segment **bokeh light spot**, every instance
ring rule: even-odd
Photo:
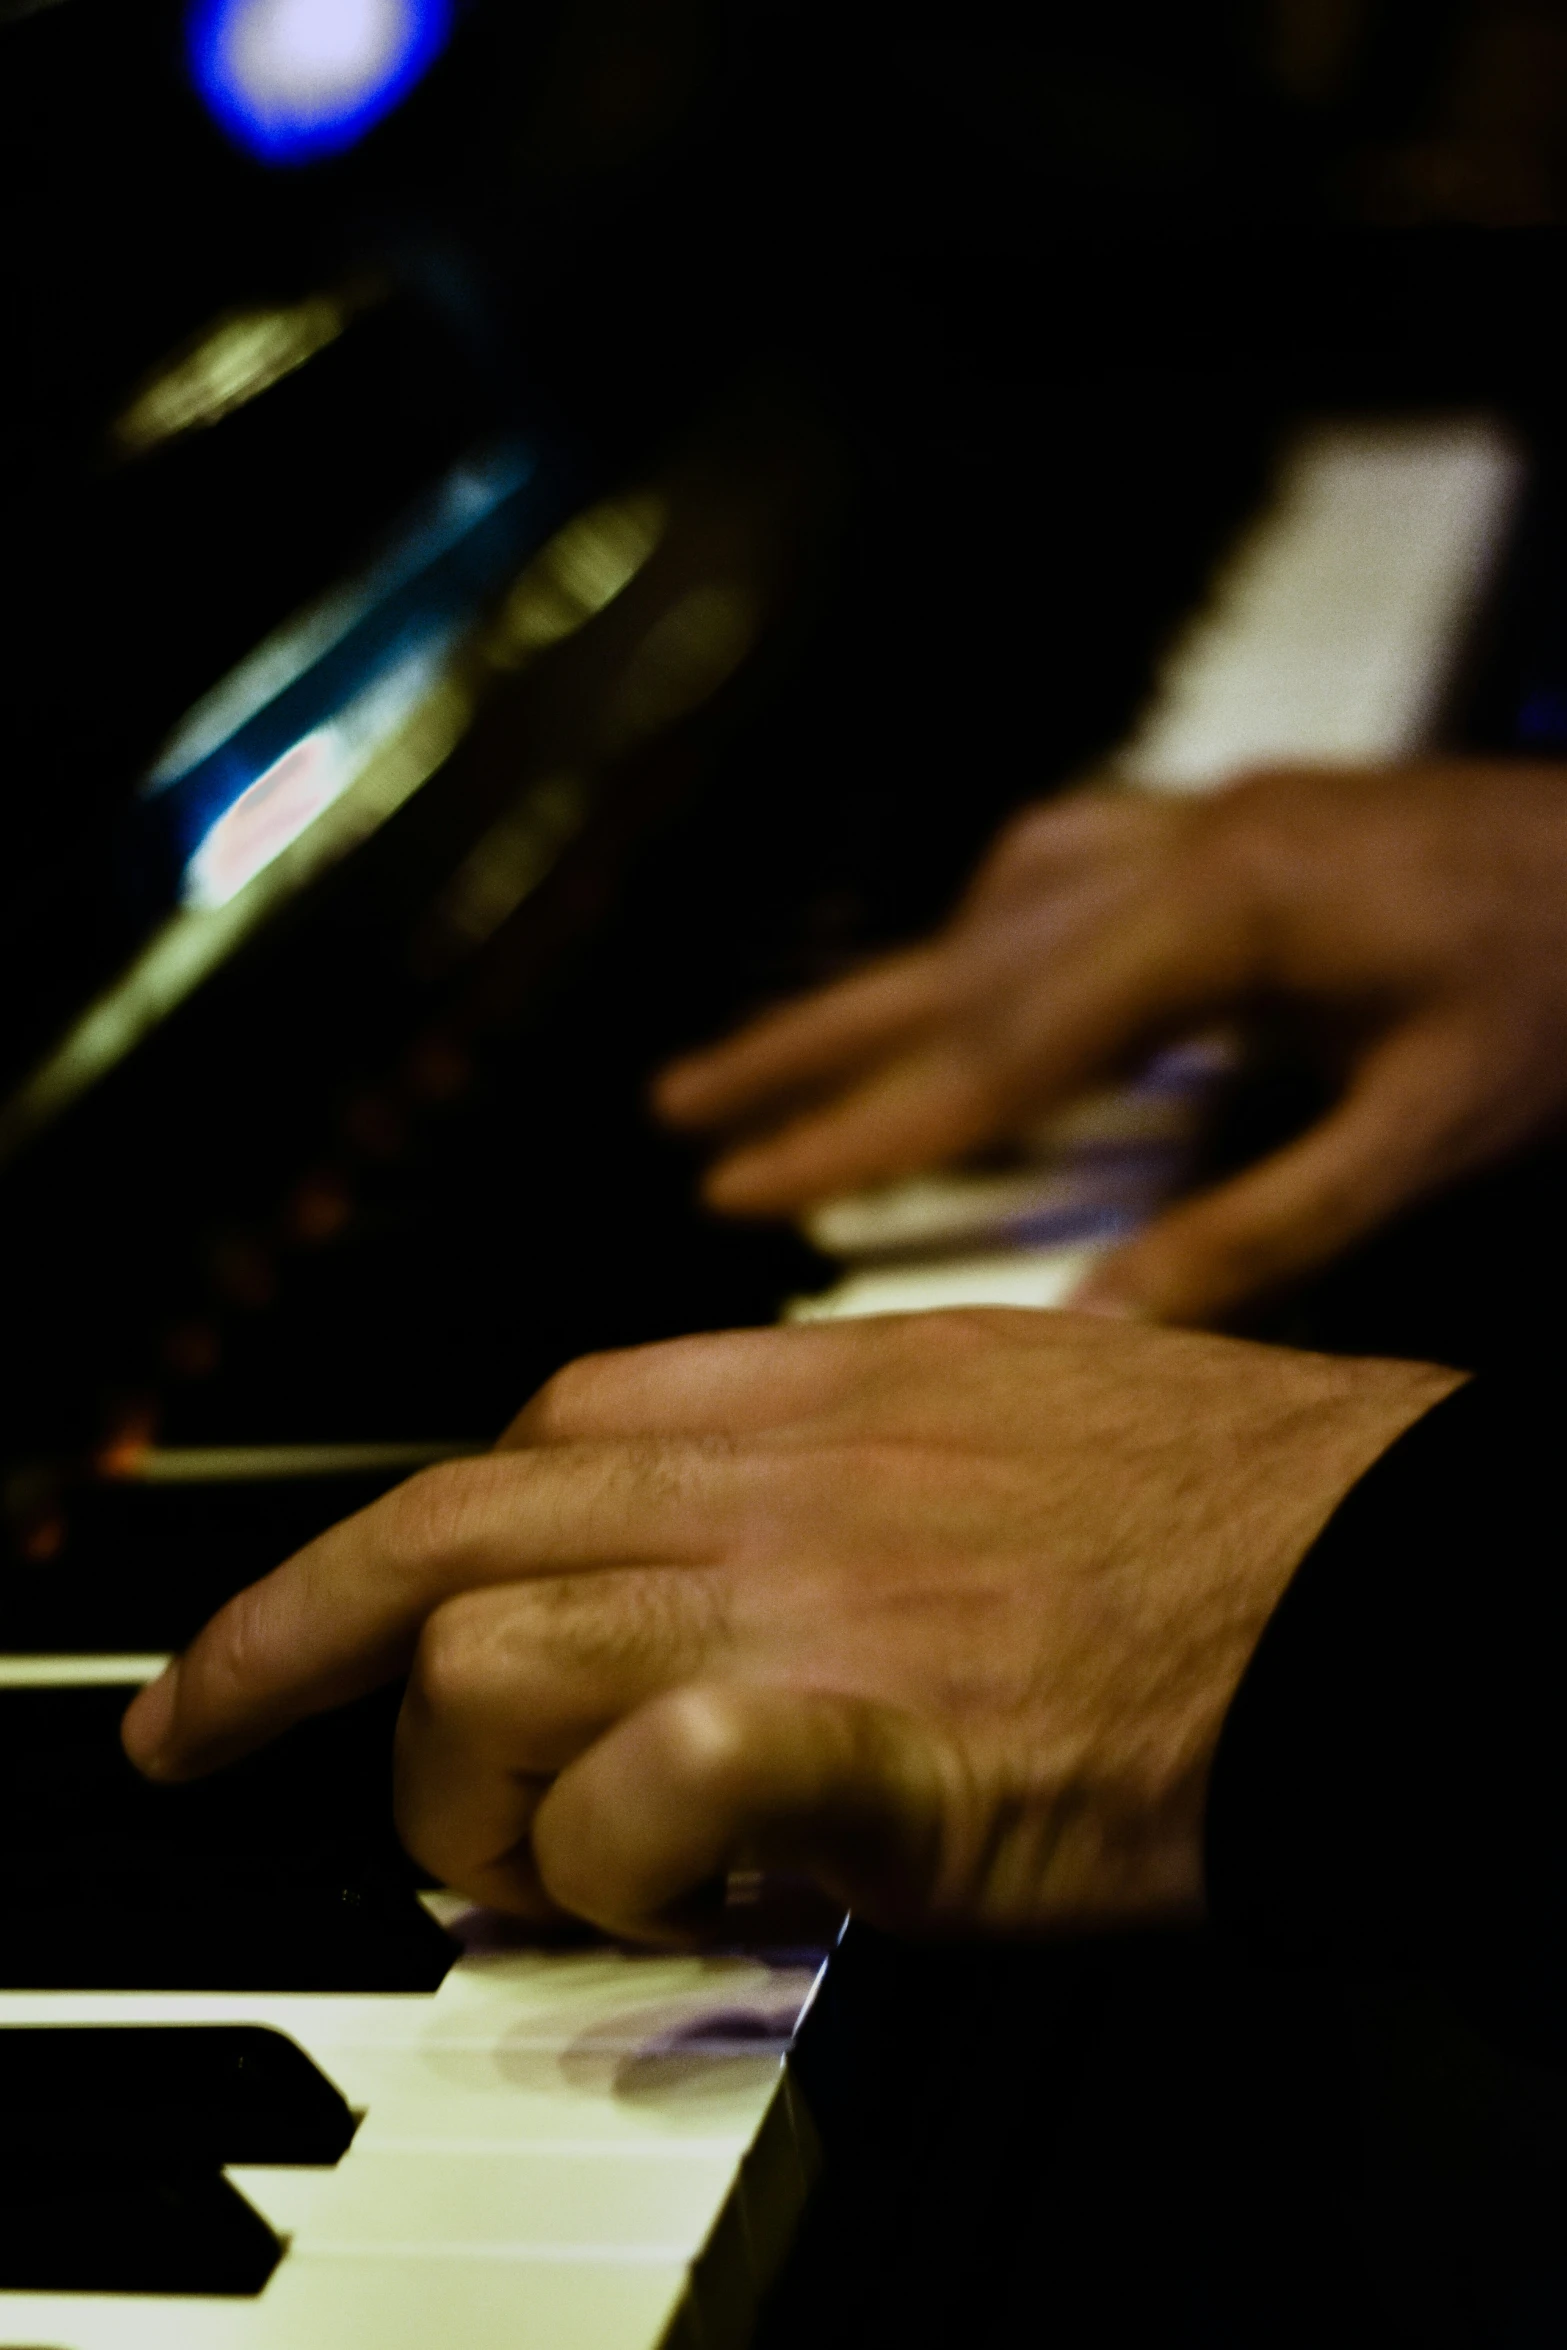
[[[191,74],[210,111],[231,137],[264,160],[279,164],[307,162],[348,148],[401,102],[443,49],[451,28],[451,0],[197,0],[187,23]]]

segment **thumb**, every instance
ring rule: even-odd
[[[884,1705],[826,1695],[735,1684],[689,1686],[663,1695],[621,1721],[554,1781],[533,1822],[533,1847],[541,1882],[560,1907],[613,1933],[667,1943],[688,1940],[681,1913],[732,1868],[779,1867],[811,1877],[839,1903],[891,1924],[925,1916],[936,1889],[942,1840],[944,1770],[936,1741],[914,1718]]]
[[[1102,1260],[1068,1303],[1072,1310],[1182,1324],[1206,1324],[1319,1270],[1415,1198],[1458,1170],[1453,1092],[1446,1054],[1429,1034],[1404,1032],[1364,1061],[1350,1090],[1329,1114],[1297,1140],[1219,1187],[1169,1210],[1129,1243]]]

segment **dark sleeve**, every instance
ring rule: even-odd
[[[1567,1383],[1541,1388],[1482,1378],[1457,1391],[1406,1432],[1348,1495],[1300,1567],[1248,1667],[1221,1734],[1209,1798],[1206,1865],[1210,1908],[1218,1927],[1266,1958],[1432,1975],[1446,1983],[1486,2030],[1558,2058],[1567,2054],[1567,1498],[1562,1481]]]

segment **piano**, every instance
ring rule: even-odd
[[[1291,283],[1325,309],[1266,355],[1204,345],[1248,257],[1069,256],[1026,296],[1099,346],[1068,366],[974,321],[1015,315],[1023,266],[883,258],[875,291],[782,268],[751,188],[718,237],[709,134],[657,169],[586,70],[581,17],[473,8],[383,130],[301,166],[239,152],[168,63],[191,19],[65,0],[0,19],[22,189],[47,235],[6,479],[34,593],[21,625],[0,972],[0,1454],[6,1465],[0,1660],[0,2344],[604,2346],[1101,2340],[1154,2327],[1191,2341],[1520,2338],[1551,2251],[1538,2214],[1555,2106],[1411,1987],[1269,1980],[1190,1935],[982,1953],[761,1933],[739,1886],[724,1947],[696,1959],[524,1942],[415,1877],[390,1837],[384,1775],[394,1691],[197,1790],[140,1788],[114,1746],[124,1698],[227,1592],[420,1462],[484,1445],[540,1377],[579,1351],[702,1326],[993,1297],[1048,1307],[1093,1246],[1300,1104],[1273,1071],[1210,1108],[1217,1058],[1199,1053],[1043,1138],[1034,1164],[823,1210],[806,1234],[721,1230],[695,1212],[688,1158],[648,1129],[640,1089],[660,1055],[932,918],[1007,807],[1091,771],[1202,789],[1238,754],[1395,755],[1431,742],[1560,747],[1558,457],[1538,352],[1477,364],[1432,288],[1489,322],[1529,288],[1464,260],[1296,252]],[[1551,1163],[1407,1231],[1292,1310],[1287,1335],[1487,1359],[1551,1341]],[[1528,1314],[1471,1271],[1475,1223],[1533,1269]],[[542,91],[514,181],[502,93]],[[1450,2126],[1435,2157],[1411,2120],[1434,2101]],[[90,236],[49,197],[95,193]],[[656,129],[676,98],[630,77]],[[1404,325],[1366,324],[1377,287]]]

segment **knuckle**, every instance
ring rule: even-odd
[[[971,1362],[993,1345],[997,1318],[993,1310],[971,1305],[902,1317],[896,1343],[920,1371],[956,1369]]]
[[[1194,850],[1209,857],[1242,860],[1272,838],[1280,819],[1283,788],[1278,777],[1251,771],[1236,778],[1210,798],[1194,803],[1187,837]]]
[[[554,1580],[517,1587],[509,1593],[505,1627],[490,1635],[489,1654],[496,1661],[503,1653],[518,1684],[542,1676],[557,1684],[593,1676],[622,1661],[635,1649],[644,1612],[640,1597],[615,1577],[610,1583],[596,1577]]]
[[[1050,844],[1061,829],[1060,807],[1050,803],[1036,804],[1026,807],[1008,820],[997,836],[986,862],[989,871],[1003,874],[1015,864],[1030,862],[1039,849]]]
[[[647,1511],[656,1518],[667,1514],[695,1524],[706,1518],[710,1504],[709,1487],[714,1466],[732,1459],[738,1449],[733,1435],[721,1430],[672,1440],[662,1436],[635,1437],[620,1444],[605,1465],[606,1481],[628,1508]]]
[[[695,1805],[732,1798],[747,1782],[754,1758],[750,1708],[741,1689],[722,1686],[698,1686],[674,1691],[660,1704],[653,1727],[658,1772],[674,1798]]]
[[[652,1570],[555,1582],[529,1587],[526,1646],[548,1655],[552,1670],[584,1677],[631,1675],[638,1679],[655,1679],[722,1638],[724,1610],[714,1577],[698,1570]]]
[[[721,1639],[724,1609],[709,1576],[682,1570],[621,1571],[494,1586],[455,1595],[425,1621],[409,1685],[419,1707],[436,1714],[495,1708],[513,1713],[590,1692],[657,1685]]]
[[[481,1462],[450,1462],[424,1469],[397,1489],[381,1504],[384,1528],[393,1556],[401,1560],[440,1558],[461,1550],[472,1537],[478,1499],[490,1491],[492,1476],[488,1460]]]
[[[1210,798],[1197,800],[1190,809],[1186,836],[1189,868],[1199,876],[1212,876],[1232,889],[1267,890],[1298,859],[1311,814],[1302,793],[1311,778],[1291,768],[1248,771]]]
[[[1303,792],[1321,787],[1321,772],[1285,761],[1259,761],[1242,766],[1206,805],[1217,820],[1232,812],[1263,812],[1272,820],[1298,806]]]
[[[464,1593],[442,1604],[428,1618],[421,1633],[410,1676],[409,1695],[425,1713],[437,1716],[463,1711],[492,1678],[496,1656],[495,1609],[489,1592]]]
[[[594,1413],[612,1379],[612,1367],[621,1359],[617,1354],[606,1352],[579,1357],[558,1369],[536,1394],[528,1415],[534,1431],[546,1439],[567,1439],[592,1423]]]

